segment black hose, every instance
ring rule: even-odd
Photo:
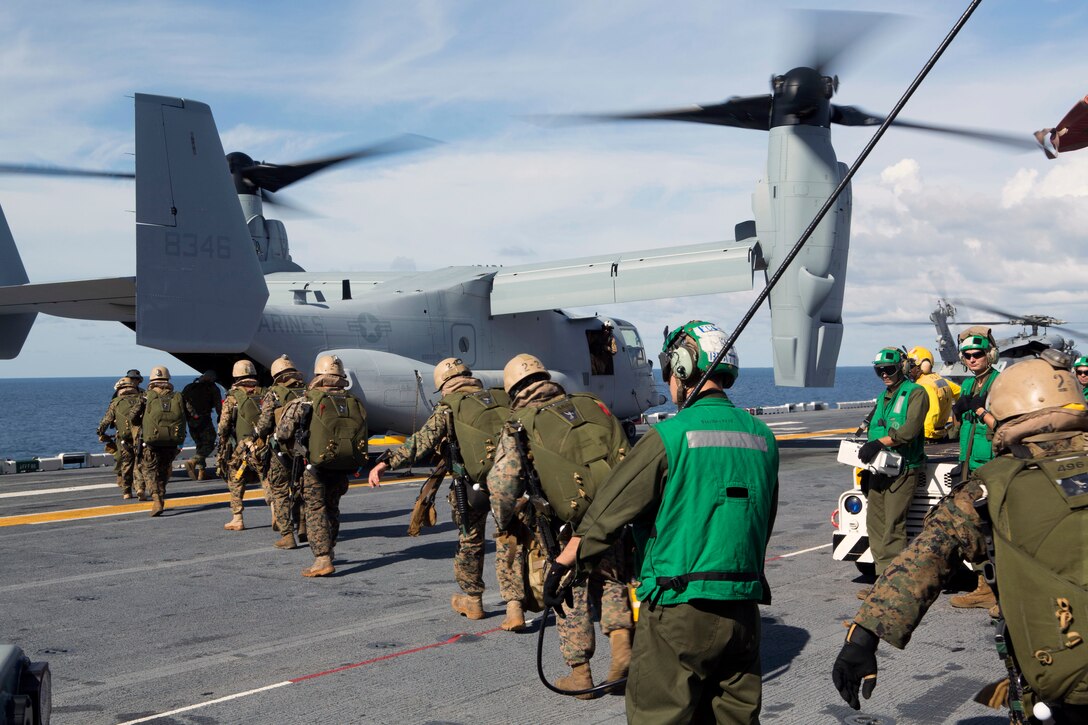
[[[543,669],[543,650],[544,634],[549,617],[552,612],[551,608],[546,607],[540,618],[540,627],[538,632],[537,655],[536,662],[539,679],[548,689],[558,694],[569,696],[575,696],[585,694],[604,694],[625,684],[627,680],[626,676],[613,681],[600,684],[587,689],[575,690],[566,690],[558,687],[551,683],[546,676]]]

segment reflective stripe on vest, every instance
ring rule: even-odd
[[[709,430],[700,430],[696,431],[687,431],[686,436],[688,448],[716,447],[721,448],[741,448],[757,450],[766,452],[768,448],[766,439],[757,435],[733,431]]]

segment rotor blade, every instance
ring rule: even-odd
[[[377,144],[338,155],[289,164],[281,165],[261,163],[241,170],[242,176],[260,188],[275,192],[306,177],[335,165],[351,161],[370,159],[392,154],[417,150],[441,143],[436,140],[413,134],[406,134]]]
[[[800,11],[802,32],[808,36],[807,41],[802,40],[799,45],[808,46],[801,64],[815,69],[823,75],[830,75],[837,64],[841,65],[843,58],[858,49],[863,42],[870,40],[876,35],[876,31],[898,16],[876,12],[840,11],[816,11]]]
[[[281,195],[274,195],[264,189],[260,189],[260,197],[264,204],[292,211],[302,216],[317,218],[319,215],[309,209],[287,199]]]
[[[1088,340],[1088,333],[1063,325],[1050,325],[1051,328],[1060,330],[1066,332],[1084,340]]]
[[[633,121],[645,120],[654,121],[677,121],[729,126],[757,130],[768,130],[770,122],[771,95],[766,95],[743,97],[733,97],[722,103],[704,106],[698,105],[673,109],[601,114],[581,114],[566,116],[532,116],[530,120],[550,124],[574,124],[592,122]]]
[[[1004,146],[1024,151],[1035,151],[1039,146],[1030,136],[963,128],[939,126],[896,119],[894,126],[947,134]],[[832,122],[846,126],[874,126],[883,123],[885,117],[870,113],[855,106],[843,106],[832,104]]]
[[[57,176],[69,176],[103,178],[120,178],[131,179],[135,178],[135,174],[131,172],[115,172],[44,166],[8,164],[0,164],[0,174],[15,174]]]
[[[1001,324],[1006,324],[1009,319],[1022,319],[1022,315],[997,308],[987,303],[972,299],[964,298],[951,299],[950,302],[955,305],[959,305],[1008,318]]]

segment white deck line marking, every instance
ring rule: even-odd
[[[68,493],[88,490],[118,488],[115,482],[114,483],[98,484],[60,488],[44,489],[0,493],[0,498],[7,498],[31,496],[43,495],[57,493]]]
[[[802,425],[802,421],[775,421],[773,422],[767,422],[768,427],[775,427],[787,425]]]
[[[294,684],[289,680],[262,687],[187,706],[170,711],[152,715],[122,723],[119,725],[133,725],[168,717],[181,713],[197,709],[215,704],[232,700],[284,686]]]
[[[784,554],[778,555],[774,558],[778,559],[791,557],[831,547],[832,543],[822,545]]]

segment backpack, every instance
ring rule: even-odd
[[[443,397],[442,402],[449,406],[453,413],[454,431],[466,472],[473,482],[483,483],[494,462],[494,455],[500,431],[510,412],[508,395],[501,388],[463,393],[455,393]]]
[[[237,404],[235,410],[236,416],[234,437],[236,441],[240,441],[255,434],[256,428],[261,413],[260,405],[262,393],[260,388],[252,388],[255,392],[251,395],[245,388],[235,387],[230,391],[230,395],[234,398]]]
[[[288,403],[297,398],[302,396],[305,392],[305,385],[297,385],[293,387],[289,387],[276,384],[269,389],[276,394],[276,406],[273,411],[275,426],[279,424]]]
[[[117,438],[131,443],[131,428],[130,413],[135,404],[141,400],[142,395],[126,395],[116,397],[114,405],[114,424],[117,434]]]
[[[305,392],[305,396],[311,407],[309,428],[308,459],[311,464],[332,470],[354,471],[367,463],[367,429],[365,411],[359,400],[345,391],[325,391],[313,389]]]
[[[146,394],[146,405],[142,421],[142,439],[145,444],[162,447],[177,447],[183,445],[186,437],[185,411],[181,393],[160,394],[156,389],[149,389]]]

